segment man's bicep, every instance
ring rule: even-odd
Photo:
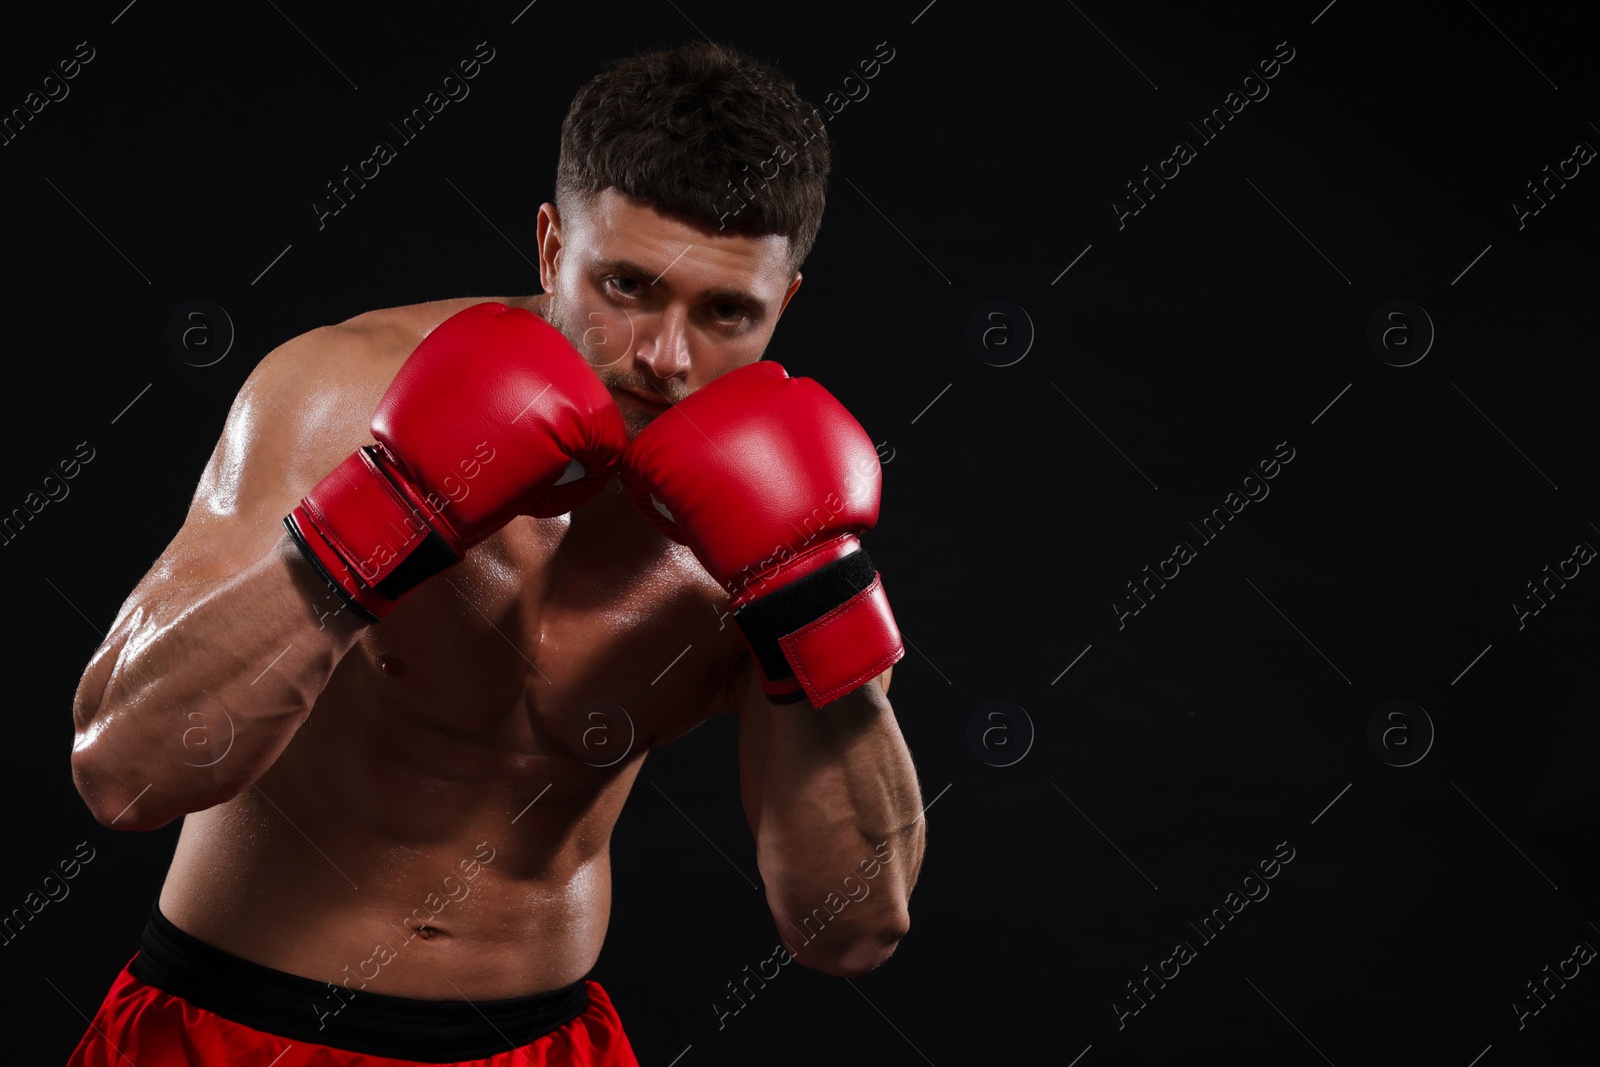
[[[294,341],[260,361],[234,399],[179,529],[122,603],[112,623],[80,679],[72,704],[75,730],[85,731],[99,714],[100,704],[117,664],[138,633],[157,631],[215,584],[263,557],[278,537],[257,514],[290,497],[293,479],[277,439],[297,436],[297,422],[280,414],[293,398],[288,394]]]

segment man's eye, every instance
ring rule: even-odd
[[[713,315],[720,320],[730,322],[742,317],[743,311],[738,305],[730,303],[721,303],[713,305]]]
[[[639,290],[639,283],[637,279],[625,276],[611,276],[607,280],[611,286],[623,295],[636,295]]]

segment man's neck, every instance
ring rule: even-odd
[[[544,293],[530,295],[505,297],[502,301],[512,308],[522,308],[533,312],[541,317],[545,316],[545,308],[549,300],[549,294]]]
[[[592,528],[611,530],[610,537],[626,529],[658,538],[662,536],[629,498],[625,490],[619,473],[612,478],[608,484],[592,497],[571,512],[569,532]]]

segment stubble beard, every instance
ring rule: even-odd
[[[611,365],[598,365],[584,345],[581,331],[575,333],[571,324],[563,313],[562,305],[553,292],[545,307],[545,319],[560,332],[579,353],[604,385],[622,391],[627,391],[633,388]],[[630,441],[652,421],[650,416],[619,403],[618,410],[622,417]]]

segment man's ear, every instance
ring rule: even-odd
[[[540,285],[545,293],[554,292],[555,279],[558,273],[561,242],[559,213],[554,203],[547,202],[540,205],[536,221],[536,237],[539,254]]]
[[[783,298],[777,316],[781,318],[783,312],[790,300],[795,295],[803,280],[803,276],[801,272],[797,270],[794,279],[788,288]]]

